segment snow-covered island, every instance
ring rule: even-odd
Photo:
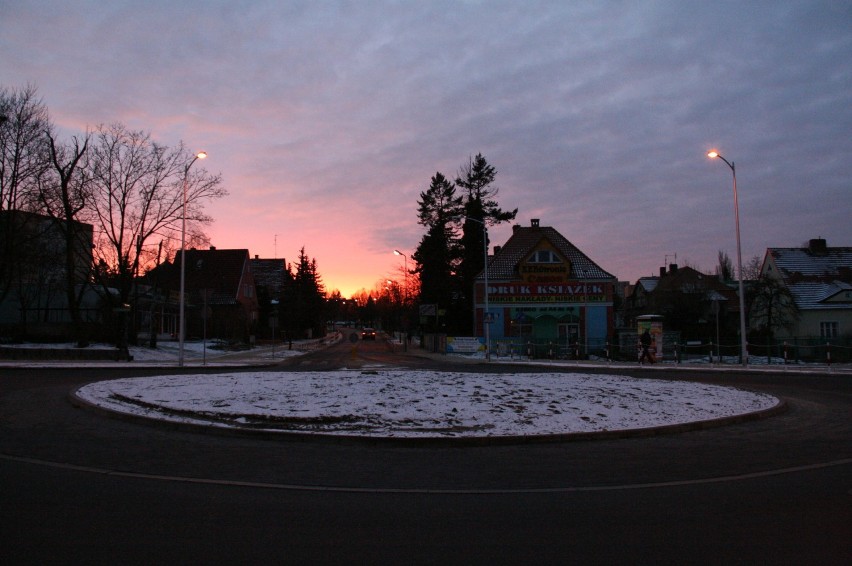
[[[130,378],[93,383],[80,388],[75,394],[82,400],[108,410],[162,420],[219,427],[369,437],[406,437],[411,438],[531,436],[641,429],[726,418],[774,409],[781,401],[769,395],[720,386],[696,383],[577,373],[541,373],[487,374],[378,368],[327,372],[258,372]]]

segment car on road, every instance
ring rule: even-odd
[[[376,340],[376,330],[372,328],[367,327],[362,329],[361,336],[362,340]]]

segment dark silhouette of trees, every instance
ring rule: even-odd
[[[91,185],[89,175],[86,171],[90,138],[89,132],[80,140],[76,136],[67,144],[57,143],[52,132],[45,133],[48,143],[51,168],[40,180],[38,197],[43,213],[56,220],[56,226],[64,235],[64,247],[65,288],[68,311],[75,329],[78,333],[77,340],[79,347],[88,345],[88,339],[80,311],[80,302],[91,275],[91,251],[88,247],[90,235],[83,229],[82,222],[87,208],[91,203]]]
[[[770,344],[776,331],[780,329],[792,327],[799,320],[799,313],[793,296],[781,280],[770,275],[763,274],[750,283],[746,296],[746,306],[749,317],[749,327],[754,330],[757,335],[765,337]]]
[[[288,264],[289,280],[285,285],[281,301],[281,310],[285,319],[282,325],[286,330],[290,338],[324,336],[327,311],[324,285],[320,276],[316,259],[309,258],[303,246],[300,250],[295,268]]]
[[[153,263],[154,251],[146,247],[152,239],[180,241],[179,222],[183,213],[184,179],[186,174],[186,204],[188,231],[196,234],[196,240],[202,238],[200,228],[212,220],[202,213],[206,201],[227,195],[219,176],[210,174],[200,166],[186,171],[194,156],[181,145],[171,149],[153,141],[149,133],[129,130],[122,123],[97,128],[91,150],[89,173],[91,180],[91,209],[98,236],[96,243],[97,261],[101,268],[96,272],[111,310],[128,304],[133,306],[134,321],[136,301],[130,299],[141,269]],[[117,296],[106,291],[108,286],[118,290]]]
[[[418,223],[425,227],[427,231],[412,256],[416,266],[414,271],[420,276],[420,302],[424,304],[437,305],[436,309],[449,309],[457,286],[454,280],[456,266],[458,259],[458,249],[455,241],[454,222],[461,209],[461,198],[456,195],[456,186],[438,171],[432,178],[428,189],[420,193],[418,204]]]
[[[483,270],[485,266],[485,231],[482,226],[491,226],[514,220],[517,214],[517,208],[511,211],[505,211],[500,208],[496,200],[499,189],[493,185],[498,171],[480,154],[478,154],[462,167],[455,182],[458,187],[462,189],[462,208],[464,217],[461,240],[461,261],[459,270],[460,282],[459,286],[463,297],[459,305],[459,314],[463,327],[473,332],[473,291],[476,278]]]
[[[22,279],[43,268],[36,260],[37,254],[32,253],[32,247],[37,245],[39,228],[32,226],[34,220],[33,216],[14,214],[18,211],[36,212],[38,208],[37,197],[39,180],[49,166],[45,133],[50,127],[48,109],[38,97],[36,88],[30,85],[18,90],[0,89],[0,213],[4,213],[0,226],[0,300],[6,297],[12,288],[22,289]]]
[[[483,226],[491,226],[515,219],[518,210],[503,211],[495,200],[499,190],[493,185],[497,172],[480,153],[461,168],[454,183],[439,172],[432,177],[430,187],[420,194],[418,205],[418,222],[427,229],[413,256],[416,263],[415,273],[420,277],[420,304],[430,304],[447,313],[445,321],[447,331],[457,333],[471,333],[473,328],[473,291],[476,278],[485,266],[485,247]]]

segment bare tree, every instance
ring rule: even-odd
[[[716,269],[716,274],[719,279],[724,282],[734,280],[734,270],[732,261],[726,252],[719,250],[718,253],[718,263]]]
[[[0,89],[0,210],[32,209],[37,191],[36,181],[43,171],[49,166],[44,137],[44,132],[50,128],[48,109],[37,96],[37,89],[33,86],[29,85],[19,90]]]
[[[799,319],[800,314],[794,298],[788,288],[781,279],[768,274],[762,274],[752,282],[746,295],[747,307],[751,327],[755,329],[757,333],[765,336],[768,344],[767,355],[771,355],[771,348],[773,339],[777,330],[793,327]]]
[[[88,343],[80,311],[80,300],[91,273],[91,254],[90,235],[82,218],[90,200],[90,185],[87,173],[87,162],[90,137],[89,132],[81,139],[75,136],[69,144],[58,144],[53,133],[49,128],[44,134],[48,145],[51,169],[40,178],[38,196],[43,212],[55,220],[55,228],[63,234],[64,250],[65,290],[68,309],[74,328],[78,333],[78,345],[83,346]]]
[[[31,253],[37,228],[34,217],[18,211],[33,211],[37,208],[34,197],[37,193],[37,181],[48,165],[43,133],[49,126],[49,119],[46,107],[37,97],[36,87],[28,86],[19,90],[0,89],[0,300],[6,297],[14,284],[21,290],[19,283],[37,267],[31,264],[37,256]]]
[[[149,241],[179,240],[180,220],[183,213],[184,181],[186,181],[186,208],[189,230],[196,233],[212,220],[202,212],[207,200],[224,197],[228,192],[222,187],[221,176],[208,174],[203,168],[187,169],[192,157],[182,144],[170,149],[153,141],[149,133],[129,130],[122,123],[99,127],[96,132],[92,155],[91,171],[93,183],[93,198],[92,205],[98,237],[96,244],[100,283],[114,287],[118,294],[112,298],[116,306],[136,303],[130,300],[139,271],[152,263],[154,251],[147,249]]]
[[[749,259],[743,267],[744,277],[744,281],[756,281],[761,278],[761,272],[763,260],[760,256],[756,255]]]

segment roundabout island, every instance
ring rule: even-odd
[[[57,556],[102,563],[400,563],[755,563],[847,563],[849,554],[849,381],[846,373],[749,370],[719,371],[660,368],[484,364],[393,352],[384,344],[370,342],[354,350],[344,344],[272,364],[175,369],[158,365],[8,368],[0,386],[0,475],[14,489],[0,490],[9,528],[7,563],[51,562]]]
[[[380,368],[321,372],[243,372],[127,378],[91,383],[76,390],[75,397],[81,402],[119,415],[222,430],[378,439],[382,438],[484,440],[496,441],[561,439],[642,435],[695,429],[774,414],[782,410],[785,405],[775,396],[720,385],[584,373],[509,373],[493,374]]]

